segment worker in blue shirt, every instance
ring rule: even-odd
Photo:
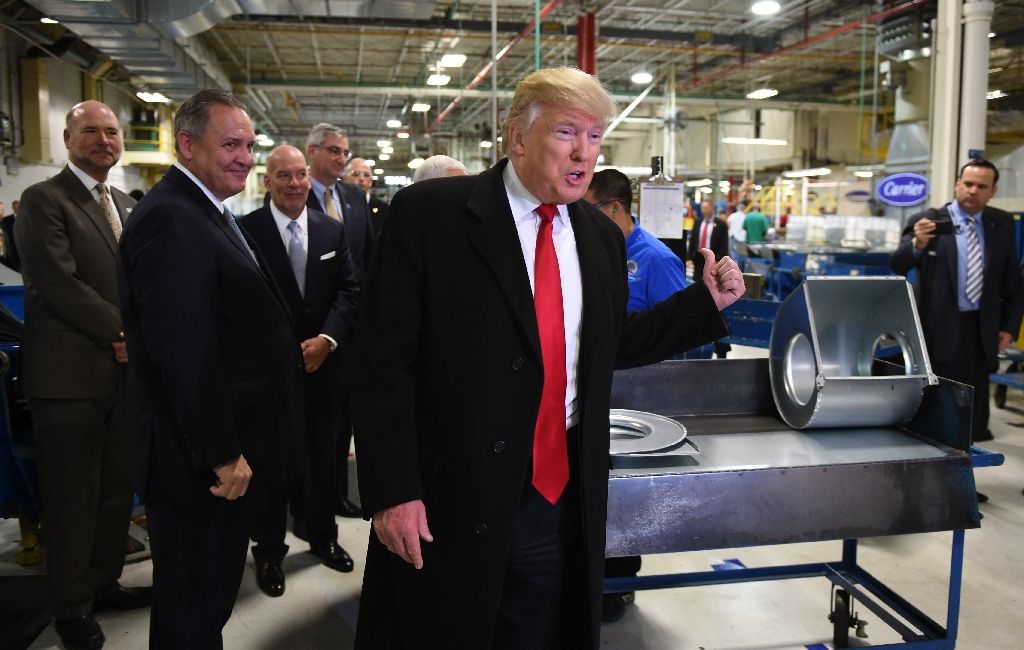
[[[626,240],[627,273],[629,293],[627,311],[640,311],[648,309],[688,285],[682,261],[667,246],[641,227],[631,213],[632,191],[628,177],[615,169],[607,169],[595,173],[584,199],[599,209],[621,229]]]
[[[599,209],[621,229],[626,240],[627,271],[629,294],[627,311],[640,311],[648,309],[688,285],[682,261],[663,243],[639,226],[636,219],[631,215],[632,191],[628,177],[615,169],[606,169],[595,173],[584,199]],[[604,594],[602,604],[602,622],[614,622],[623,616],[628,605],[634,602],[635,592]],[[636,576],[641,566],[641,557],[606,558],[605,577],[619,577]]]

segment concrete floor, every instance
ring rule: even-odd
[[[601,647],[609,649],[757,650],[831,647],[831,626],[827,619],[831,587],[824,578],[809,579],[641,592],[622,620],[603,626]],[[1017,554],[1024,536],[1024,430],[1012,425],[1024,423],[1024,393],[1011,390],[1006,409],[992,408],[991,427],[997,439],[983,446],[1007,456],[1002,467],[976,469],[977,488],[991,497],[981,508],[984,516],[981,529],[967,532],[958,648],[973,650],[1018,649],[1024,647],[1024,563]],[[251,558],[232,618],[223,632],[227,649],[351,648],[353,639],[369,524],[361,520],[339,519],[340,542],[356,559],[356,572],[341,575],[320,565],[301,542],[289,536],[292,553],[284,560],[288,590],[277,600],[264,596],[256,587]],[[938,533],[861,540],[860,564],[940,623],[944,623],[952,533]],[[749,567],[839,560],[841,553],[840,541],[650,556],[644,557],[644,574],[707,570],[725,560],[738,560]],[[147,644],[148,611],[105,613],[97,617],[106,634],[108,650],[145,648]],[[12,562],[18,527],[10,520],[0,522],[0,576],[26,573]],[[897,635],[862,607],[856,607],[866,617],[868,639],[851,639],[851,648],[901,642]],[[150,582],[151,562],[145,561],[125,566],[122,583],[141,586]],[[50,625],[30,647],[34,649],[59,648],[58,637]]]

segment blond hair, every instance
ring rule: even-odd
[[[511,144],[509,129],[512,125],[526,133],[539,115],[542,105],[579,110],[595,117],[609,119],[618,114],[619,108],[605,87],[594,77],[576,68],[567,67],[541,69],[529,74],[517,84],[513,99],[503,125],[503,151],[507,153]]]

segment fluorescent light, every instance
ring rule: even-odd
[[[371,159],[365,159],[364,161],[367,166],[372,168],[376,165],[376,161]]]
[[[415,170],[421,166],[425,161],[422,157],[416,157],[408,162],[408,167]]]
[[[430,86],[444,86],[448,84],[451,80],[450,76],[442,74],[435,73],[430,75],[425,83]]]
[[[49,17],[42,17],[41,19],[40,17],[40,22],[44,24],[59,24],[59,21],[56,20]]]
[[[396,119],[391,119],[386,122],[386,126],[389,128],[400,128],[402,125],[401,121]]]
[[[762,189],[762,185],[756,184],[754,186],[754,191],[759,191]]]
[[[381,148],[391,145],[391,141],[386,139],[384,139],[376,141],[376,145]]]
[[[401,131],[396,133],[396,137],[400,139],[408,139],[410,136],[409,132],[405,131]]]
[[[170,100],[165,96],[159,92],[151,93],[143,91],[136,92],[136,94],[139,99],[147,103],[170,103]]]
[[[776,96],[780,92],[776,89],[766,88],[761,88],[751,92],[746,95],[747,99],[757,100],[770,98]]]
[[[466,54],[449,53],[442,56],[440,63],[441,67],[448,68],[455,68],[462,67],[466,60]]]
[[[810,169],[796,170],[783,172],[782,175],[788,178],[798,178],[814,176],[822,176],[831,174],[831,168],[812,168]]]
[[[430,110],[431,106],[428,104],[420,102],[417,102],[412,105],[411,110],[414,112],[427,112]]]
[[[380,168],[376,168],[373,170],[375,175],[382,175],[384,172],[384,170]]]
[[[994,90],[986,93],[986,99],[990,100],[1005,97],[1009,95],[1001,90]]]
[[[483,140],[478,145],[482,148],[489,148],[493,147],[493,143],[491,141],[487,140]]]
[[[751,12],[757,15],[765,16],[777,13],[780,9],[780,4],[772,0],[759,0],[752,5],[750,9]]]
[[[394,152],[394,150],[392,146],[383,146],[385,147],[381,147],[381,153],[384,154],[390,154]]]
[[[855,176],[862,178],[873,178],[874,172],[866,170],[853,171]]]
[[[390,155],[385,153],[381,153],[378,157],[378,159],[382,161],[386,161],[390,159]]]
[[[640,85],[651,83],[653,76],[649,72],[645,71],[638,71],[631,76],[632,83]]]
[[[775,146],[787,146],[789,141],[780,139],[754,138],[738,137],[724,137],[721,141],[726,144],[758,145]]]
[[[259,133],[256,137],[256,145],[263,147],[271,147],[274,145],[275,141],[271,138],[265,134]]]
[[[989,33],[988,34],[988,38],[993,38],[997,35],[996,34],[995,32],[991,32]]]
[[[702,187],[711,185],[713,182],[710,178],[705,178],[686,182],[687,187]]]

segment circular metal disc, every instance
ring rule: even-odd
[[[609,416],[611,444],[609,453],[616,455],[655,453],[677,446],[686,438],[686,430],[683,425],[672,419],[652,413],[621,409],[611,409]]]

